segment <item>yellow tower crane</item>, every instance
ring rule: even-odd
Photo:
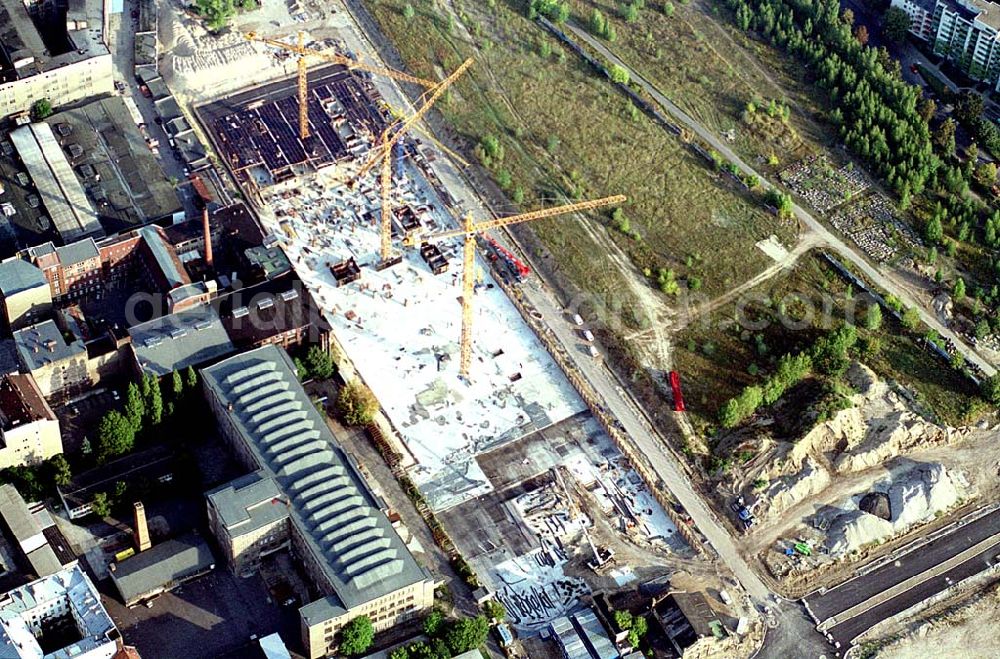
[[[425,235],[411,235],[403,242],[407,247],[414,248],[425,242],[436,242],[456,237],[463,237],[462,306],[462,318],[460,352],[460,373],[466,380],[470,379],[472,351],[473,298],[475,281],[475,236],[491,229],[577,212],[623,203],[627,199],[623,194],[609,197],[550,208],[522,214],[476,223],[471,214],[466,215],[462,222],[462,228]]]
[[[381,194],[380,257],[383,264],[392,258],[391,231],[392,224],[391,219],[392,150],[405,134],[421,120],[441,96],[473,63],[473,59],[469,58],[432,90],[418,110],[408,118],[395,122],[384,130],[376,146],[371,149],[366,160],[359,168],[354,177],[355,182],[369,172],[377,163],[381,162],[380,182]]]
[[[314,57],[332,63],[381,75],[405,82],[413,83],[429,89],[436,87],[438,83],[385,67],[371,65],[345,55],[329,53],[319,49],[305,47],[305,32],[299,31],[296,44],[261,36],[254,32],[247,32],[244,36],[249,41],[261,43],[293,53],[298,55],[297,63],[299,114],[299,137],[304,140],[309,136],[307,105],[308,95],[306,57]]]

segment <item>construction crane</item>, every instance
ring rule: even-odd
[[[254,32],[247,32],[244,36],[249,41],[261,43],[293,53],[298,54],[297,65],[299,112],[299,136],[304,141],[309,135],[308,114],[307,110],[308,94],[306,57],[315,57],[329,62],[415,84],[430,89],[438,86],[437,82],[421,78],[385,67],[371,65],[345,55],[329,53],[323,50],[305,47],[305,32],[299,31],[296,44],[261,36]]]
[[[380,255],[382,264],[392,260],[391,229],[391,188],[392,180],[391,161],[393,149],[406,133],[421,120],[441,96],[473,63],[473,58],[468,58],[458,68],[434,88],[432,92],[416,112],[404,120],[397,121],[384,130],[376,146],[371,149],[366,160],[358,169],[352,180],[356,181],[369,172],[377,163],[381,162],[380,182],[381,199]]]
[[[627,199],[623,194],[609,197],[539,210],[532,212],[475,223],[471,213],[465,216],[462,222],[462,228],[443,231],[427,235],[412,234],[404,240],[404,244],[411,249],[425,242],[437,242],[457,237],[463,237],[462,307],[462,318],[460,352],[460,375],[468,381],[470,377],[472,341],[473,308],[472,304],[475,282],[474,262],[475,248],[475,235],[494,229],[571,213],[584,211],[623,203]]]

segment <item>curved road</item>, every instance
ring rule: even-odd
[[[856,249],[847,245],[821,222],[797,203],[793,203],[793,212],[797,219],[816,234],[827,247],[847,259],[875,285],[898,298],[905,306],[916,308],[924,324],[938,332],[940,336],[951,340],[966,360],[977,365],[989,377],[997,372],[996,368],[984,359],[951,330],[945,326],[905,289],[868,262]],[[580,27],[567,23],[563,28],[598,52],[608,61],[627,70],[633,82],[638,85],[679,122],[747,173],[756,176],[766,189],[777,188],[769,180],[751,167],[729,148],[724,142],[668,99],[651,83],[607,48],[597,39]]]

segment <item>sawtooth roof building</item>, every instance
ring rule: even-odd
[[[292,548],[324,597],[300,608],[303,643],[311,659],[334,651],[336,634],[347,621],[365,613],[379,631],[415,616],[433,604],[434,580],[416,561],[386,517],[380,501],[369,488],[354,463],[337,444],[326,423],[300,385],[290,358],[281,348],[269,345],[228,359],[202,371],[206,395],[221,432],[246,467],[258,472],[249,482],[244,478],[232,488],[222,488],[208,495],[210,525],[233,567],[246,561],[245,552],[261,551],[261,539],[269,549],[282,539],[274,536],[287,527]],[[286,527],[275,523],[277,513],[288,518]]]

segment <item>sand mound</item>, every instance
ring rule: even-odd
[[[843,510],[833,518],[827,533],[826,544],[832,556],[841,556],[905,532],[913,525],[929,521],[938,513],[948,510],[957,504],[963,495],[960,491],[961,479],[955,478],[940,464],[919,465],[889,483],[886,492],[890,501],[891,521],[858,509],[858,496],[839,509]],[[873,489],[880,490],[877,484]]]
[[[830,482],[830,474],[812,458],[807,458],[804,462],[800,471],[792,475],[783,477],[773,481],[760,497],[761,503],[757,508],[760,514],[767,517],[777,517],[793,506],[809,497],[817,494],[826,488]]]
[[[921,447],[953,442],[964,436],[965,431],[946,430],[925,420],[913,413],[905,410],[898,410],[884,417],[869,420],[867,433],[860,444],[837,457],[834,464],[836,471],[842,473],[856,472],[881,464],[894,457]]]

